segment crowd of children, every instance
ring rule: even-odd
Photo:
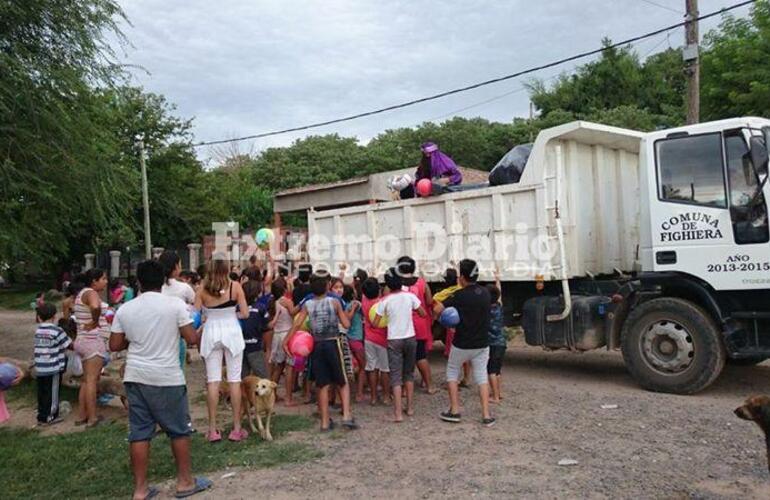
[[[398,422],[414,414],[414,389],[415,371],[420,375],[421,387],[429,394],[435,394],[428,355],[434,345],[433,330],[440,327],[437,319],[444,306],[457,308],[460,313],[460,324],[445,331],[446,356],[452,361],[451,350],[468,345],[483,351],[483,381],[479,374],[479,361],[469,358],[459,364],[465,375],[456,382],[466,384],[472,368],[476,384],[483,388],[482,400],[483,424],[494,425],[487,402],[497,403],[501,400],[500,377],[506,342],[503,329],[500,281],[483,287],[475,283],[479,274],[474,261],[462,261],[460,268],[446,270],[444,287],[434,295],[424,278],[415,275],[416,263],[411,257],[403,256],[386,272],[382,284],[359,268],[346,283],[346,265],[341,265],[339,277],[323,272],[314,272],[309,264],[302,265],[293,281],[279,270],[270,270],[271,262],[264,267],[252,262],[259,272],[242,273],[247,285],[255,280],[254,293],[249,295],[250,318],[242,321],[243,337],[265,353],[265,364],[244,362],[243,376],[250,372],[278,383],[284,379],[279,400],[290,407],[299,404],[294,393],[302,389],[306,403],[318,403],[322,432],[336,426],[329,416],[329,406],[342,410],[342,426],[351,429],[358,428],[351,411],[351,401],[361,403],[368,398],[370,405],[392,405],[393,421]],[[290,347],[294,334],[305,331],[313,337],[314,347],[309,356],[305,357],[293,353]],[[483,311],[455,299],[457,291],[478,288],[484,306]],[[455,422],[459,418],[442,419]]]
[[[193,315],[202,315],[200,352],[206,363],[210,425],[207,436],[211,442],[221,439],[216,423],[216,407],[220,396],[219,385],[226,376],[232,401],[241,397],[235,385],[249,373],[279,383],[278,400],[287,406],[317,402],[323,431],[335,427],[328,408],[342,410],[342,426],[353,430],[358,426],[352,415],[352,402],[392,406],[393,422],[414,414],[415,371],[419,375],[420,387],[428,394],[436,393],[428,357],[434,343],[434,330],[443,331],[450,407],[440,418],[453,423],[459,420],[456,398],[457,387],[467,384],[471,374],[480,388],[484,425],[495,424],[487,404],[501,401],[501,368],[506,346],[499,279],[486,286],[478,285],[476,263],[467,259],[445,272],[443,285],[434,290],[416,272],[416,261],[404,255],[384,275],[384,284],[360,269],[347,278],[345,265],[340,266],[340,276],[314,271],[309,264],[301,264],[295,277],[269,257],[264,263],[253,257],[244,271],[216,259],[197,272],[182,271],[179,256],[167,251],[158,259],[167,274],[161,293],[181,299]],[[85,364],[80,422],[96,426],[95,381],[107,361],[103,322],[107,305],[100,302],[98,291],[105,289],[111,307],[116,309],[140,293],[137,289],[114,280],[108,288],[104,272],[95,270],[68,283],[59,324],[55,324],[56,310],[46,303],[37,304],[39,326],[35,338],[35,361],[44,384],[40,384],[38,420],[42,424],[57,423],[58,381],[64,369],[67,349],[73,348]],[[313,337],[313,349],[306,357],[291,351],[292,337],[303,331]],[[442,311],[451,306],[459,312],[460,323],[446,329],[437,321]],[[233,410],[234,432],[229,437],[236,442],[248,435],[239,425],[241,410],[236,402]],[[185,341],[180,341],[180,364],[185,364]]]

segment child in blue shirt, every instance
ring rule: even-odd
[[[357,299],[355,288],[349,285],[345,285],[342,297],[346,305],[345,311],[350,320],[350,326],[347,331],[347,337],[350,350],[357,363],[356,378],[356,394],[355,398],[356,402],[361,402],[365,400],[364,388],[365,382],[365,367],[366,363],[365,358],[363,320],[363,316],[361,310],[361,302]]]
[[[507,344],[503,328],[503,314],[501,298],[501,287],[498,273],[495,273],[495,285],[487,285],[491,300],[490,311],[490,319],[488,335],[489,345],[489,358],[487,368],[490,390],[490,403],[500,403],[502,398],[501,389],[501,370]]]

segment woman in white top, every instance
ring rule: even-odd
[[[168,249],[162,253],[158,258],[159,263],[163,266],[165,277],[165,281],[162,287],[162,294],[179,298],[186,304],[191,311],[195,300],[195,292],[190,285],[177,279],[181,272],[181,260],[177,253]],[[180,366],[184,369],[185,363],[187,356],[187,346],[185,341],[180,335],[179,344],[179,356]]]
[[[238,318],[248,319],[249,311],[241,284],[229,279],[229,267],[226,260],[215,257],[209,264],[203,284],[196,295],[195,302],[196,309],[202,308],[206,321],[204,325],[200,345],[200,352],[205,361],[207,378],[207,401],[209,424],[207,439],[211,442],[221,441],[221,435],[216,427],[216,415],[219,396],[219,386],[222,379],[222,361],[224,356],[226,365],[233,416],[233,429],[227,438],[233,441],[241,441],[249,435],[241,426],[241,373],[243,353],[245,344]]]

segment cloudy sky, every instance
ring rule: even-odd
[[[681,21],[685,0],[488,0],[405,1],[345,0],[304,1],[226,0],[217,3],[206,0],[126,0],[121,2],[132,25],[123,29],[132,46],[125,49],[123,61],[145,68],[134,72],[135,83],[162,94],[178,106],[179,115],[194,118],[195,141],[216,140],[292,127],[375,109],[514,72],[598,47],[604,35],[617,41]],[[285,145],[306,134],[337,133],[365,141],[387,129],[462,116],[504,121],[528,114],[529,102],[521,80],[512,80],[470,92],[368,118],[297,134],[289,134],[243,143],[241,151],[256,151],[271,145]],[[634,48],[643,55],[683,43],[682,29],[638,43]],[[702,14],[739,2],[735,0],[699,0]],[[575,67],[571,64],[532,75],[544,79]],[[702,22],[701,33],[717,24],[714,19]],[[747,15],[746,7],[736,11],[736,15]],[[211,154],[202,147],[201,156]]]

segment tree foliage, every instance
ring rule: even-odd
[[[153,242],[169,248],[200,239],[214,221],[235,220],[243,226],[255,228],[271,223],[273,194],[281,190],[415,166],[420,158],[419,144],[434,140],[462,166],[488,170],[514,145],[532,141],[540,130],[578,119],[646,131],[683,124],[685,83],[681,50],[669,49],[642,59],[631,47],[611,48],[609,39],[600,57],[550,84],[536,80],[529,83],[531,98],[540,115],[532,119],[514,118],[501,124],[481,118],[453,118],[443,122],[383,131],[367,143],[334,134],[305,137],[286,147],[269,148],[255,155],[234,153],[215,168],[204,168],[191,145],[191,121],[177,116],[174,106],[162,96],[129,86],[123,70],[115,63],[108,39],[127,43],[117,26],[126,19],[116,0],[72,0],[65,2],[0,0],[0,265],[22,260],[50,267],[81,259],[83,253],[140,244],[143,237],[141,194],[137,141],[140,137],[146,146]],[[745,115],[770,115],[770,3],[757,1],[748,18],[725,17],[719,27],[706,34],[702,48],[701,87],[703,120]]]
[[[770,4],[766,0],[755,3],[748,18],[728,16],[722,22],[718,30],[711,31],[705,36],[701,70],[701,94],[702,118],[706,120],[723,118],[733,116],[770,116],[770,24]]]

